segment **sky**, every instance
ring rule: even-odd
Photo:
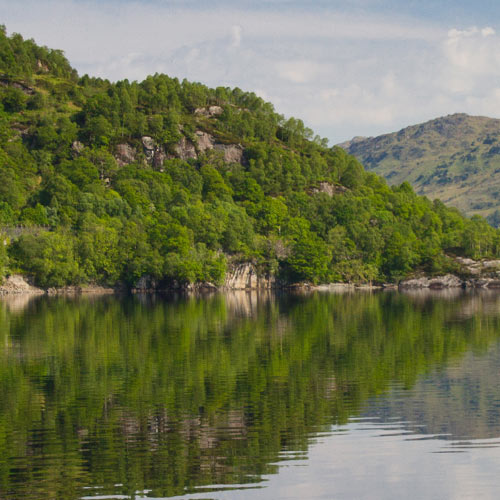
[[[254,92],[273,104],[279,113],[300,118],[318,134],[329,139],[331,145],[359,136],[375,136],[441,116],[459,112],[500,118],[500,3],[496,0],[301,0],[232,0],[14,0],[0,0],[0,22],[5,24],[9,33],[17,32],[43,45],[62,50],[79,73],[116,80],[140,80],[156,72],[213,86],[228,86]]]

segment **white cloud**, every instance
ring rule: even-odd
[[[205,83],[211,86],[228,85],[254,91],[274,103],[279,112],[302,118],[316,131],[336,142],[358,135],[372,135],[389,131],[430,118],[459,111],[500,115],[500,102],[497,94],[500,75],[500,38],[492,26],[465,28],[442,27],[413,19],[356,14],[326,10],[262,9],[258,10],[230,8],[205,10],[155,3],[112,3],[107,1],[19,0],[0,0],[0,8],[9,32],[17,31],[46,45],[64,50],[72,63],[80,72],[113,79],[141,79],[150,73],[160,72]]]
[[[231,36],[232,40],[231,45],[232,47],[236,48],[240,47],[242,38],[242,27],[238,25],[233,25],[231,28]]]
[[[309,61],[299,60],[295,61],[279,62],[277,65],[278,73],[280,77],[293,83],[304,83],[314,81],[321,69],[321,64]]]

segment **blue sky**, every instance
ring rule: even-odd
[[[124,78],[139,79],[156,72],[203,82],[210,86],[227,85],[254,91],[274,104],[278,112],[298,117],[333,144],[358,135],[376,135],[439,116],[457,112],[500,117],[500,28],[500,2],[453,0],[431,1],[359,0],[341,1],[305,0],[235,1],[165,0],[133,1],[101,0],[0,0],[1,19],[10,33],[14,31],[51,47],[62,49],[78,71],[115,80]]]

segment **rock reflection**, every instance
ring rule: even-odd
[[[425,432],[488,437],[500,432],[494,375],[498,373],[500,353],[496,351],[479,367],[470,352],[483,353],[495,346],[500,334],[499,295],[465,292],[454,297],[434,292],[430,295],[388,293],[350,294],[278,294],[244,292],[203,296],[64,297],[38,298],[23,308],[0,307],[0,498],[74,498],[99,486],[99,494],[134,496],[134,492],[148,490],[150,496],[165,497],[193,492],[206,485],[241,485],[259,482],[264,475],[275,473],[284,453],[300,455],[308,450],[311,437],[364,412],[368,401],[380,401],[373,415],[383,418],[398,414],[413,422],[421,422]],[[437,370],[447,374],[426,386],[420,375]],[[411,388],[415,398],[385,397],[396,384],[405,395]],[[442,425],[450,408],[454,415],[447,426]]]

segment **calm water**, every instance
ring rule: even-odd
[[[0,499],[146,498],[219,499],[498,498],[500,482],[500,293],[446,294],[357,293],[353,294],[272,295],[236,294],[201,297],[151,297],[11,298],[0,301]]]

